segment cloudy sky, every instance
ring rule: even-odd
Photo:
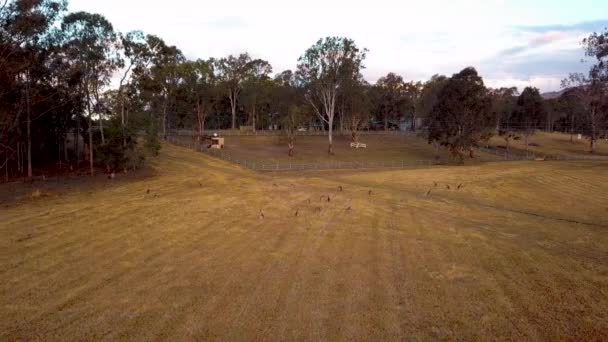
[[[248,51],[253,57],[267,59],[273,66],[275,72],[295,68],[299,56],[320,37],[333,35],[350,37],[361,47],[369,48],[364,75],[371,83],[390,71],[401,74],[406,80],[425,80],[437,73],[450,75],[469,65],[475,66],[482,75],[489,86],[517,86],[521,89],[529,84],[538,87],[544,92],[559,89],[560,80],[570,72],[587,70],[588,66],[580,62],[584,57],[579,41],[590,32],[600,30],[608,26],[608,0],[442,0],[394,1],[382,0],[364,1],[308,0],[304,1],[238,0],[211,1],[189,0],[154,1],[148,0],[70,0],[70,11],[81,10],[103,14],[121,31],[140,30],[160,36],[168,43],[179,47],[189,59],[216,57]]]

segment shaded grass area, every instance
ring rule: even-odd
[[[150,340],[154,339],[199,340],[205,339],[360,340],[444,339],[588,340],[608,338],[608,181],[606,162],[491,163],[460,167],[439,167],[402,171],[360,172],[334,171],[300,174],[258,174],[180,147],[166,145],[146,178],[79,186],[46,198],[26,199],[0,208],[0,340]]]

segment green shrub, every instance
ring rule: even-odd
[[[101,140],[101,131],[96,132],[94,136],[95,145],[95,161],[99,166],[103,166],[107,170],[113,172],[117,170],[128,169],[135,169],[141,167],[145,159],[144,155],[137,147],[137,142],[132,131],[126,128],[124,130],[118,122],[112,122],[110,126],[104,129],[105,144]]]

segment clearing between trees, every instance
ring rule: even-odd
[[[379,133],[361,134],[359,141],[366,144],[366,148],[356,149],[350,147],[351,139],[349,134],[336,135],[334,139],[335,143],[333,147],[335,155],[323,153],[327,146],[327,137],[320,135],[304,135],[296,136],[293,156],[288,155],[287,138],[282,134],[272,135],[265,134],[257,135],[229,135],[225,137],[225,147],[221,153],[234,159],[258,164],[289,163],[304,165],[320,163],[348,162],[363,163],[402,162],[406,165],[426,165],[437,162],[445,164],[458,164],[458,160],[445,148],[437,149],[420,134],[410,132],[396,133]],[[608,141],[602,140],[597,143],[593,154],[588,152],[588,142],[584,139],[578,139],[567,134],[559,133],[538,132],[529,137],[528,152],[540,158],[546,157],[550,159],[595,159],[604,160],[608,159]],[[510,139],[508,153],[506,149],[507,140],[500,136],[494,136],[486,143],[480,143],[482,150],[475,149],[474,158],[465,158],[464,163],[469,165],[492,161],[504,161],[507,154],[513,158],[526,156],[526,147],[523,139]],[[170,141],[196,149],[206,149],[206,145],[198,145],[195,137],[185,135],[177,136],[169,136]],[[419,164],[421,160],[429,163]]]
[[[608,338],[608,180],[605,161],[489,163],[471,166],[364,172],[335,171],[269,174],[255,173],[186,149],[165,144],[149,175],[124,181],[106,180],[65,191],[42,189],[34,199],[23,199],[0,206],[0,340],[149,340],[153,339],[334,340],[470,339],[588,340]]]

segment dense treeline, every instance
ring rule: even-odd
[[[371,86],[361,75],[367,52],[348,38],[332,37],[321,39],[302,54],[294,71],[288,70],[274,74],[268,61],[252,58],[248,53],[216,59],[188,60],[177,47],[169,45],[157,36],[136,32],[118,33],[104,16],[84,12],[68,13],[66,0],[0,0],[0,168],[6,180],[14,177],[87,168],[92,175],[97,167],[110,172],[139,167],[146,156],[158,154],[161,140],[174,129],[192,129],[201,143],[206,129],[282,129],[287,137],[290,156],[294,150],[296,130],[301,128],[327,130],[328,152],[332,154],[333,130],[350,131],[355,141],[361,129],[419,129],[436,148],[448,148],[456,157],[473,156],[474,148],[494,134],[500,134],[508,144],[511,139],[528,138],[537,128],[583,134],[589,139],[591,152],[595,143],[607,130],[608,32],[594,33],[583,41],[586,54],[595,61],[588,75],[574,74],[563,82],[564,92],[556,99],[544,100],[536,88],[526,88],[520,93],[514,88],[488,89],[475,69],[469,67],[450,77],[438,75],[423,83],[405,80],[395,73],[389,73]]]

